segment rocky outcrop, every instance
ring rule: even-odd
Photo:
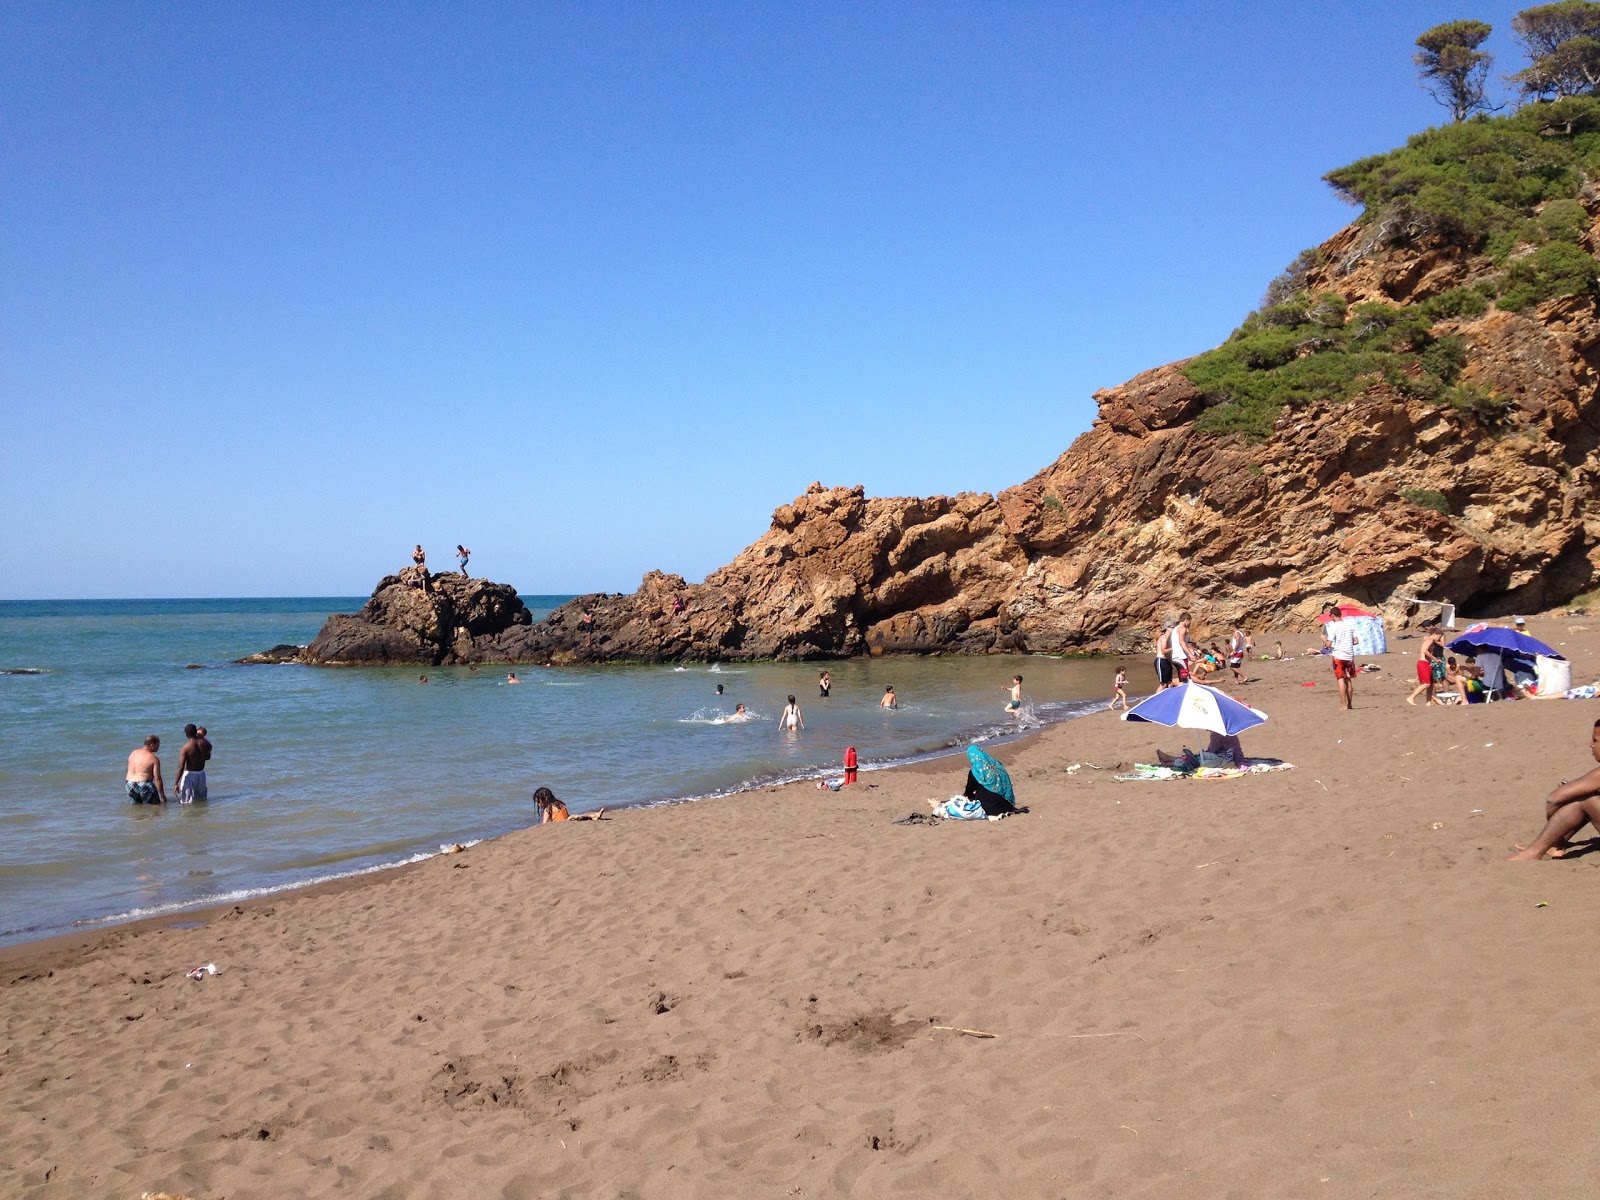
[[[516,662],[530,656],[527,646],[533,630],[532,616],[512,586],[452,573],[430,574],[425,567],[412,566],[382,580],[359,613],[331,615],[311,644],[297,652],[293,660],[316,665],[446,664],[484,662]],[[287,648],[279,647],[263,656],[252,656],[253,661],[286,661],[272,656]]]

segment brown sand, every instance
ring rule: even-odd
[[[896,828],[889,820],[960,789],[958,762],[872,774],[837,796],[806,785],[527,831],[366,884],[224,910],[194,929],[123,928],[75,944],[22,947],[0,957],[0,1196],[419,1197],[993,1196],[1024,1197],[1588,1197],[1600,1190],[1585,1112],[1600,1075],[1582,1043],[1598,1013],[1588,963],[1600,853],[1528,866],[1498,861],[1539,828],[1547,788],[1592,766],[1586,749],[1600,703],[1527,701],[1466,709],[1406,707],[1413,641],[1358,681],[1357,711],[1339,714],[1325,660],[1253,665],[1261,680],[1237,691],[1274,717],[1246,748],[1295,761],[1297,770],[1231,781],[1115,784],[1108,769],[1183,742],[1184,734],[1095,715],[1001,752],[1031,814],[1002,822]],[[1592,668],[1600,639],[1554,619],[1534,629]],[[211,960],[223,973],[195,983],[183,971]]]

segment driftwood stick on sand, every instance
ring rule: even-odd
[[[940,1025],[932,1025],[930,1029],[955,1032],[974,1037],[988,1039],[999,1038],[997,1033],[965,1028]]]

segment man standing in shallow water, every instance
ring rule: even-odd
[[[207,800],[208,796],[205,769],[208,756],[207,749],[209,743],[203,743],[198,729],[193,723],[183,727],[187,740],[180,751],[175,791],[177,800],[181,803]]]
[[[160,739],[153,734],[145,738],[142,746],[129,754],[125,782],[125,791],[130,800],[137,804],[166,804],[166,799],[159,757]]]

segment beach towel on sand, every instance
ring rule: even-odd
[[[1131,772],[1114,776],[1115,780],[1120,782],[1199,778],[1204,779],[1235,778],[1247,775],[1293,768],[1293,764],[1273,759],[1252,759],[1247,759],[1244,768],[1223,768],[1203,767],[1190,770],[1156,764],[1135,764]]]

